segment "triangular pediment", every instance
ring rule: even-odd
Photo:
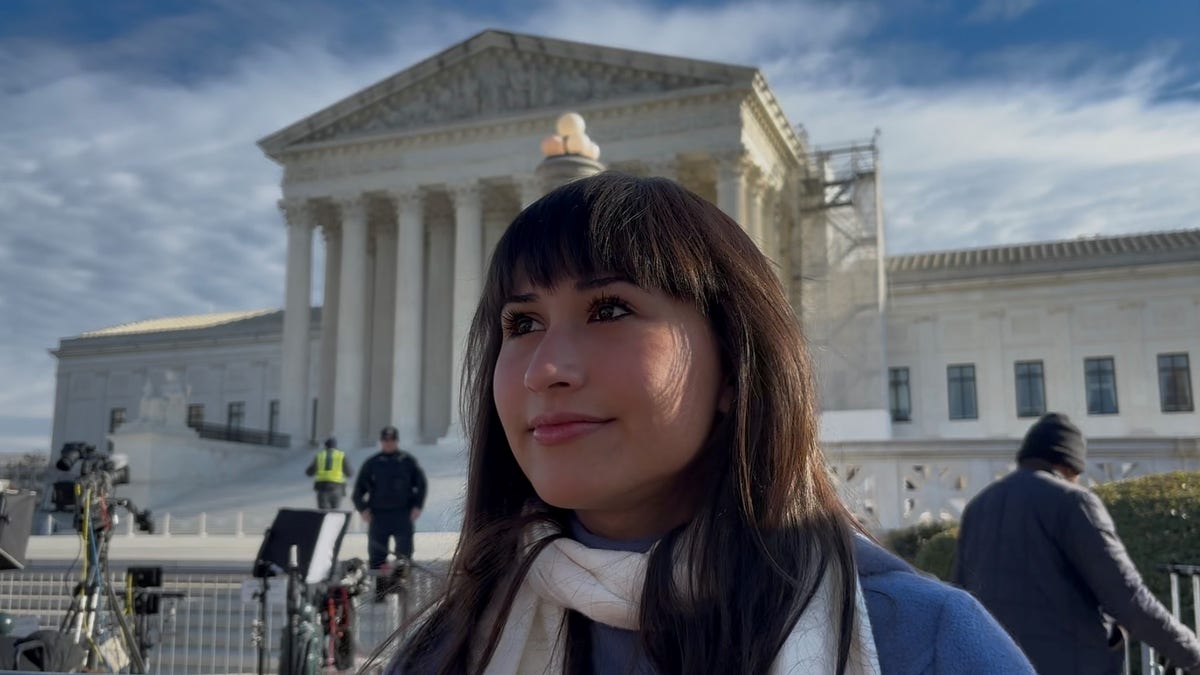
[[[718,85],[750,85],[756,71],[752,68],[492,31],[486,31],[321,111],[260,141],[260,146],[272,157],[293,146],[387,133],[402,132],[478,119],[486,119],[542,110],[558,111],[589,103]]]

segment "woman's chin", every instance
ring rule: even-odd
[[[542,501],[548,505],[557,508],[571,510],[587,509],[598,501],[594,488],[577,484],[573,485],[565,485],[557,481],[556,484],[545,486],[535,484],[535,490]]]

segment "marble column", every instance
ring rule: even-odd
[[[280,421],[281,431],[289,435],[292,447],[304,445],[308,438],[306,424],[308,413],[306,405],[309,388],[310,307],[313,221],[311,207],[302,201],[290,200],[279,203],[287,222],[288,234],[285,303],[282,337],[282,355]]]
[[[645,162],[649,176],[667,178],[679,182],[680,163],[676,157],[670,157],[648,160]]]
[[[477,180],[452,186],[450,192],[454,207],[455,219],[454,279],[452,329],[452,371],[450,403],[450,421],[445,438],[447,443],[458,444],[466,437],[461,423],[460,406],[464,358],[470,325],[481,292],[482,265],[482,190]]]
[[[366,428],[369,434],[375,434],[385,426],[393,424],[391,403],[394,378],[394,333],[397,307],[395,295],[397,271],[397,231],[392,222],[372,222],[373,240],[374,276],[372,298],[373,308],[370,312],[370,322],[371,330],[369,358],[365,376],[368,382],[369,412],[366,421]]]
[[[339,225],[329,224],[321,228],[325,244],[325,266],[319,349],[319,378],[316,411],[315,440],[321,442],[333,433],[333,419],[337,345],[338,306],[341,266],[341,229]],[[306,402],[310,409],[313,404]]]
[[[425,246],[424,195],[418,188],[393,192],[397,218],[395,301],[393,344],[392,398],[391,419],[400,432],[401,445],[412,445],[420,437],[422,369],[422,336]]]
[[[339,308],[333,417],[334,421],[334,435],[344,449],[364,446],[365,437],[362,426],[364,399],[364,371],[366,364],[364,356],[366,308],[367,234],[367,203],[362,195],[339,199],[338,204],[341,217],[342,243],[339,294]]]
[[[746,182],[746,206],[747,220],[745,226],[751,237],[766,256],[771,257],[771,253],[768,249],[765,234],[764,213],[767,185],[758,177],[756,176]]]
[[[740,224],[744,229],[748,230],[749,224],[746,217],[745,195],[748,176],[751,166],[748,156],[743,152],[734,151],[716,155],[718,207]]]

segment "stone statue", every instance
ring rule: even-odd
[[[167,369],[164,374],[164,383],[161,392],[165,401],[165,424],[169,426],[186,426],[187,402],[190,395],[190,385],[186,385],[180,381],[177,371],[173,369]]]
[[[185,427],[187,402],[191,388],[180,381],[178,372],[173,369],[166,369],[163,375],[163,383],[156,392],[152,375],[147,375],[143,387],[143,395],[139,404],[139,416],[137,422],[145,426],[158,426]]]

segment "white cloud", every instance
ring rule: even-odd
[[[255,140],[491,25],[510,30],[763,67],[792,121],[803,124],[816,144],[866,137],[882,127],[884,207],[893,252],[1197,225],[1200,204],[1188,179],[1200,164],[1200,110],[1195,102],[1152,103],[1168,74],[1169,52],[1104,61],[1081,73],[1047,63],[1078,63],[1088,55],[1075,45],[1056,52],[1021,50],[996,56],[997,77],[952,86],[912,87],[889,83],[903,55],[873,43],[882,13],[868,4],[761,2],[712,7],[657,8],[628,2],[590,5],[554,0],[533,8],[506,24],[434,9],[397,14],[387,43],[366,57],[331,48],[324,32],[330,12],[316,14],[308,29],[263,42],[210,76],[183,84],[95,65],[112,61],[44,44],[0,45],[0,224],[0,376],[7,384],[1,394],[0,451],[23,451],[40,422],[48,439],[54,392],[53,359],[44,352],[62,337],[130,320],[207,311],[281,306],[285,236],[275,209],[280,171],[255,147]],[[144,46],[126,45],[121,54],[154,53],[170,41],[151,33]],[[914,64],[930,55],[913,53]]]

